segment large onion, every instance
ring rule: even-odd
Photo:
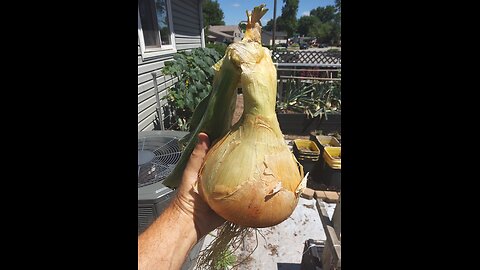
[[[200,173],[199,182],[199,192],[213,210],[227,220],[236,224],[249,227],[266,227],[276,225],[290,216],[297,204],[300,191],[300,184],[303,177],[303,171],[301,166],[287,147],[278,123],[275,112],[276,95],[277,89],[276,70],[271,58],[270,51],[261,45],[260,35],[261,27],[258,22],[266,11],[263,6],[255,8],[252,14],[248,14],[248,22],[245,36],[241,42],[232,44],[228,47],[222,63],[231,63],[238,68],[242,90],[244,97],[244,112],[238,123],[233,126],[229,132],[215,143],[208,153]]]

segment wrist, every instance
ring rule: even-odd
[[[185,226],[185,229],[189,231],[187,232],[192,234],[192,238],[196,241],[192,244],[194,244],[203,237],[201,226],[198,226],[198,219],[195,218],[196,216],[195,212],[191,204],[184,202],[186,201],[178,196],[175,196],[171,206],[173,211],[177,213],[181,222],[182,226]]]
[[[155,222],[144,232],[139,237],[138,251],[139,257],[139,269],[154,269],[159,265],[163,265],[165,269],[179,269],[192,248],[197,242],[197,231],[193,219],[173,200],[171,204],[166,208]]]
[[[212,213],[213,212],[210,208],[206,209],[201,207],[194,207],[194,201],[190,202],[182,196],[178,196],[178,194],[174,198],[172,205],[173,209],[179,213],[185,221],[190,223],[190,226],[195,233],[196,240],[197,242],[204,236],[210,232],[211,225],[208,218]]]

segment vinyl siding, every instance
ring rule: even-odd
[[[153,123],[156,118],[156,101],[152,73],[161,71],[165,62],[172,59],[173,54],[164,55],[149,59],[145,61],[142,57],[140,45],[140,41],[138,41],[138,100],[138,131],[152,130],[155,127]],[[202,28],[201,16],[199,6],[199,0],[171,0],[172,8],[171,6],[172,13],[173,29],[177,51],[193,49],[202,46],[201,32]],[[160,98],[166,94],[166,89],[175,83],[177,79],[170,76],[158,76],[157,81]],[[163,100],[162,105],[166,102]]]

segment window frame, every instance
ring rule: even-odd
[[[138,34],[142,59],[145,60],[154,57],[168,54],[172,54],[177,52],[175,40],[175,36],[174,31],[171,7],[171,0],[165,0],[167,7],[167,13],[169,26],[170,30],[170,34],[171,44],[167,45],[161,45],[157,48],[146,48],[145,45],[144,37],[141,22],[139,8],[137,4],[138,24]],[[161,41],[161,36],[159,31],[159,37]]]

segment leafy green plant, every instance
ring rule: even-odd
[[[313,82],[296,79],[289,79],[285,84],[284,92],[281,98],[277,99],[277,112],[287,113],[290,112],[299,112],[307,114],[311,118],[324,115],[327,117],[327,113],[341,110],[341,81],[327,81],[323,82],[317,81]]]
[[[214,269],[217,270],[224,270],[229,269],[229,267],[233,266],[236,261],[236,257],[233,253],[233,252],[228,249],[227,249],[222,252],[221,253],[219,259],[215,262],[215,266]]]
[[[204,99],[211,92],[214,73],[212,66],[222,57],[218,52],[210,48],[197,48],[190,51],[183,51],[175,54],[172,61],[166,62],[163,70],[163,74],[178,77],[178,82],[168,90],[167,95],[161,98],[167,100],[168,105],[173,112],[172,119],[172,128],[184,131],[189,130],[189,125],[193,112],[203,98]]]
[[[294,43],[292,44],[286,48],[288,49],[286,50],[298,50],[300,49],[300,45],[298,43]]]
[[[207,48],[211,48],[216,50],[219,54],[223,56],[225,53],[227,46],[228,45],[224,43],[220,43],[216,42],[217,43],[207,43],[206,46]]]

